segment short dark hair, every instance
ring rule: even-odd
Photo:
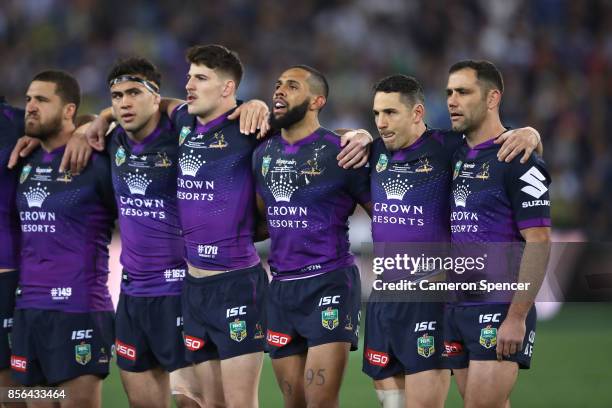
[[[221,45],[214,44],[210,45],[198,45],[190,47],[186,53],[186,59],[188,63],[199,65],[204,65],[211,69],[220,71],[230,76],[236,83],[236,88],[238,88],[244,72],[244,68],[237,53]]]
[[[315,93],[319,93],[327,98],[329,94],[329,87],[328,82],[324,75],[318,70],[312,67],[307,65],[300,64],[289,67],[288,69],[301,69],[306,71],[310,73],[310,76],[307,81],[310,87]]]
[[[111,69],[107,77],[107,83],[109,83],[116,78],[125,75],[132,75],[141,76],[145,79],[155,84],[159,87],[161,87],[161,74],[155,65],[148,59],[141,57],[132,56],[127,58],[121,59],[116,62]]]
[[[407,106],[411,107],[418,103],[424,104],[425,100],[423,90],[419,82],[413,77],[400,74],[396,74],[384,78],[374,85],[373,89],[375,93],[379,92],[390,93],[399,93],[400,97]]]
[[[65,104],[72,103],[76,105],[75,114],[76,119],[76,112],[79,107],[81,98],[80,91],[80,87],[77,80],[67,72],[59,70],[46,70],[35,75],[32,81],[50,82],[55,84],[56,88],[55,92]]]
[[[485,60],[463,60],[452,65],[449,70],[449,75],[457,71],[468,68],[473,69],[476,73],[477,78],[484,86],[486,90],[495,89],[499,90],[502,94],[504,91],[504,86],[502,74],[493,63]]]

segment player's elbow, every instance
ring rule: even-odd
[[[530,228],[521,230],[521,234],[522,234],[526,242],[532,243],[551,243],[551,227],[538,227],[536,228]]]

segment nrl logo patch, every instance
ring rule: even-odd
[[[269,156],[268,156],[263,157],[263,158],[261,171],[264,178],[267,175],[271,161],[271,157]]]
[[[428,358],[435,353],[435,346],[434,337],[430,335],[429,337],[427,333],[417,339],[417,351],[419,355],[423,357]]]
[[[247,337],[246,322],[242,320],[237,319],[233,322],[229,323],[230,333],[230,338],[236,342],[240,342]]]
[[[30,164],[27,164],[27,165],[23,167],[20,177],[20,184],[21,184],[26,181],[31,171],[32,167]]]
[[[191,132],[191,128],[187,126],[183,126],[180,132],[179,137],[179,145],[181,145],[184,143],[185,139]]]
[[[388,164],[388,159],[386,155],[384,154],[380,154],[378,161],[376,165],[376,171],[380,173],[386,169]]]
[[[332,330],[339,326],[338,309],[333,309],[330,307],[325,310],[323,310],[321,314],[322,318],[322,326],[328,330]]]
[[[80,364],[82,365],[86,365],[87,363],[91,361],[92,354],[91,353],[91,345],[87,343],[82,343],[75,346],[75,361]]]
[[[497,342],[497,328],[492,328],[489,324],[487,327],[481,329],[479,343],[484,347],[488,349],[492,348],[492,347],[496,346]]]
[[[453,180],[457,178],[461,169],[463,162],[462,161],[458,161],[455,165],[454,167],[453,176]]]
[[[115,156],[115,160],[116,166],[120,166],[125,162],[126,158],[126,153],[124,148],[122,147],[124,146],[120,146],[117,150]]]

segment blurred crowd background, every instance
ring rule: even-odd
[[[292,2],[277,0],[174,1],[78,0],[2,0],[0,7],[0,75],[3,84],[0,90],[12,104],[23,106],[24,92],[33,74],[45,68],[61,68],[76,74],[85,96],[81,113],[96,111],[110,103],[105,77],[116,58],[136,54],[151,58],[163,72],[162,94],[169,96],[184,97],[183,83],[188,66],[184,59],[184,49],[193,44],[219,43],[238,51],[247,69],[238,96],[270,100],[275,78],[288,65],[303,63],[317,67],[329,77],[331,92],[328,107],[324,110],[322,123],[328,127],[364,127],[376,134],[371,108],[372,86],[378,79],[393,73],[409,74],[419,79],[425,88],[429,126],[446,128],[449,124],[444,91],[449,65],[461,59],[490,59],[503,71],[506,87],[502,108],[505,124],[514,127],[529,125],[539,129],[545,146],[545,155],[553,180],[552,192],[554,225],[557,230],[578,232],[590,241],[609,241],[612,237],[612,147],[608,131],[612,126],[612,0],[491,0],[453,1],[431,0],[303,0]]]

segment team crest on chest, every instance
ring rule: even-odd
[[[388,162],[388,157],[384,154],[380,154],[378,161],[376,165],[376,171],[379,173],[383,171],[387,168]]]
[[[168,157],[166,152],[158,152],[157,155],[157,160],[155,163],[155,167],[159,167],[166,168],[171,166],[172,162]]]
[[[228,144],[225,140],[223,133],[217,132],[215,132],[213,136],[213,140],[211,144],[207,147],[212,148],[221,149],[225,148],[229,145]]]
[[[24,183],[28,177],[32,169],[32,165],[28,164],[27,165],[23,167],[20,177],[20,184]]]
[[[427,173],[432,171],[433,170],[433,166],[429,164],[429,160],[425,157],[426,158],[421,158],[419,159],[419,163],[420,165],[416,168],[415,172],[418,173]]]
[[[183,126],[179,134],[179,145],[181,145],[184,143],[185,139],[191,132],[191,128],[188,126]]]
[[[67,170],[61,174],[56,180],[62,182],[67,183],[72,181],[73,177],[70,170]]]
[[[489,163],[487,162],[482,164],[481,171],[477,173],[475,177],[478,179],[486,180],[487,179],[490,177],[489,168]]]

